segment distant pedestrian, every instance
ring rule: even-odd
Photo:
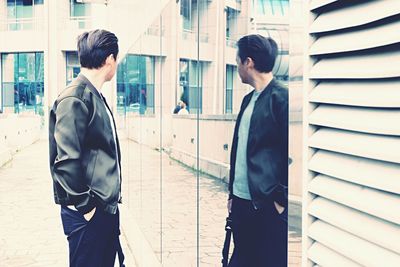
[[[185,102],[181,101],[181,107],[178,113],[178,115],[188,115],[189,113],[189,111],[187,110]]]
[[[184,101],[179,100],[181,101],[178,101],[177,105],[174,110],[173,113],[174,114],[178,114],[182,106],[182,102]]]

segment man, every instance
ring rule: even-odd
[[[255,89],[244,97],[235,127],[231,155],[231,165],[229,189],[228,210],[231,214],[232,222],[232,230],[235,246],[229,267],[287,267],[287,208],[288,204],[287,193],[288,171],[288,93],[287,89],[274,79],[272,72],[277,54],[277,44],[273,39],[264,37],[260,35],[249,35],[242,38],[238,41],[237,63],[239,75],[243,83],[250,85]]]
[[[120,149],[114,120],[110,109],[101,91],[103,84],[113,78],[117,69],[118,39],[113,33],[103,30],[95,30],[90,32],[86,32],[78,37],[78,51],[81,67],[81,73],[57,98],[50,113],[49,126],[50,168],[53,179],[54,197],[56,203],[61,205],[61,215],[64,231],[68,238],[69,246],[69,258],[71,267],[110,267],[114,266],[117,251],[121,267],[124,259],[119,239],[119,218],[118,205],[121,199],[121,180]]]

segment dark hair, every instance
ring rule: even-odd
[[[79,58],[81,66],[90,69],[97,69],[103,66],[107,57],[112,54],[116,60],[119,51],[118,46],[118,39],[114,34],[110,32],[105,30],[101,30],[97,29],[89,32],[85,32],[78,37],[77,45],[78,53]]]
[[[269,37],[267,38],[261,35],[257,34],[253,34],[242,37],[237,43],[238,49],[238,55],[242,63],[246,60],[247,57],[251,58],[254,62],[254,66],[257,71],[265,73],[271,72],[274,66],[278,51],[277,43],[273,39]]]

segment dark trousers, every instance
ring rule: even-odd
[[[120,232],[119,227],[119,212],[113,215],[105,212],[98,208],[96,210],[90,221],[86,221],[82,214],[67,207],[61,206],[61,215],[64,232],[69,243],[69,253],[70,267],[114,267],[117,251],[119,255],[120,266],[124,266],[123,261],[124,259],[119,239]]]
[[[288,238],[287,223],[287,207],[282,214],[279,214],[274,205],[273,201],[266,203],[262,208],[255,210],[251,201],[234,197],[232,201],[232,208],[231,212],[232,224],[232,229],[234,244],[234,250],[228,266],[231,267],[287,267],[287,242]]]

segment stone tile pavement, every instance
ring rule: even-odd
[[[46,141],[39,141],[14,155],[14,159],[0,169],[0,267],[68,267],[68,244],[62,229],[59,206],[54,204],[51,179],[48,169],[48,146]],[[127,267],[135,266],[133,257],[129,253],[126,240],[122,234],[122,242],[127,259]]]
[[[226,184],[205,175],[200,175],[199,186],[199,204],[197,200],[197,184],[196,173],[169,158],[166,154],[136,143],[126,140],[122,142],[123,154],[123,189],[124,205],[133,216],[157,257],[164,266],[185,267],[197,265],[197,242],[199,242],[199,266],[220,266],[221,252],[224,236],[224,226],[226,214]],[[39,141],[14,155],[14,160],[0,169],[0,267],[15,267],[19,266],[40,267],[59,267],[68,266],[67,251],[67,242],[62,230],[58,206],[53,204],[51,179],[48,170],[47,142]],[[290,267],[300,266],[301,258],[301,238],[298,230],[290,228],[289,239],[289,257]],[[127,267],[135,266],[135,262],[131,254],[130,245],[137,240],[125,240],[123,228],[130,225],[122,225],[122,243],[127,259]]]
[[[166,154],[131,141],[122,141],[123,158],[123,170],[124,180],[123,184],[124,202],[132,213],[163,266],[195,266],[198,252],[200,266],[221,266],[221,252],[225,235],[224,226],[227,213],[226,205],[227,193],[227,184],[206,175],[201,174],[199,178],[199,191],[197,191],[197,177],[196,173],[170,158]],[[289,267],[301,266],[301,234],[298,228],[290,227],[289,238]],[[197,192],[199,193],[199,203],[197,203]],[[199,250],[197,253],[197,242],[199,242]]]

